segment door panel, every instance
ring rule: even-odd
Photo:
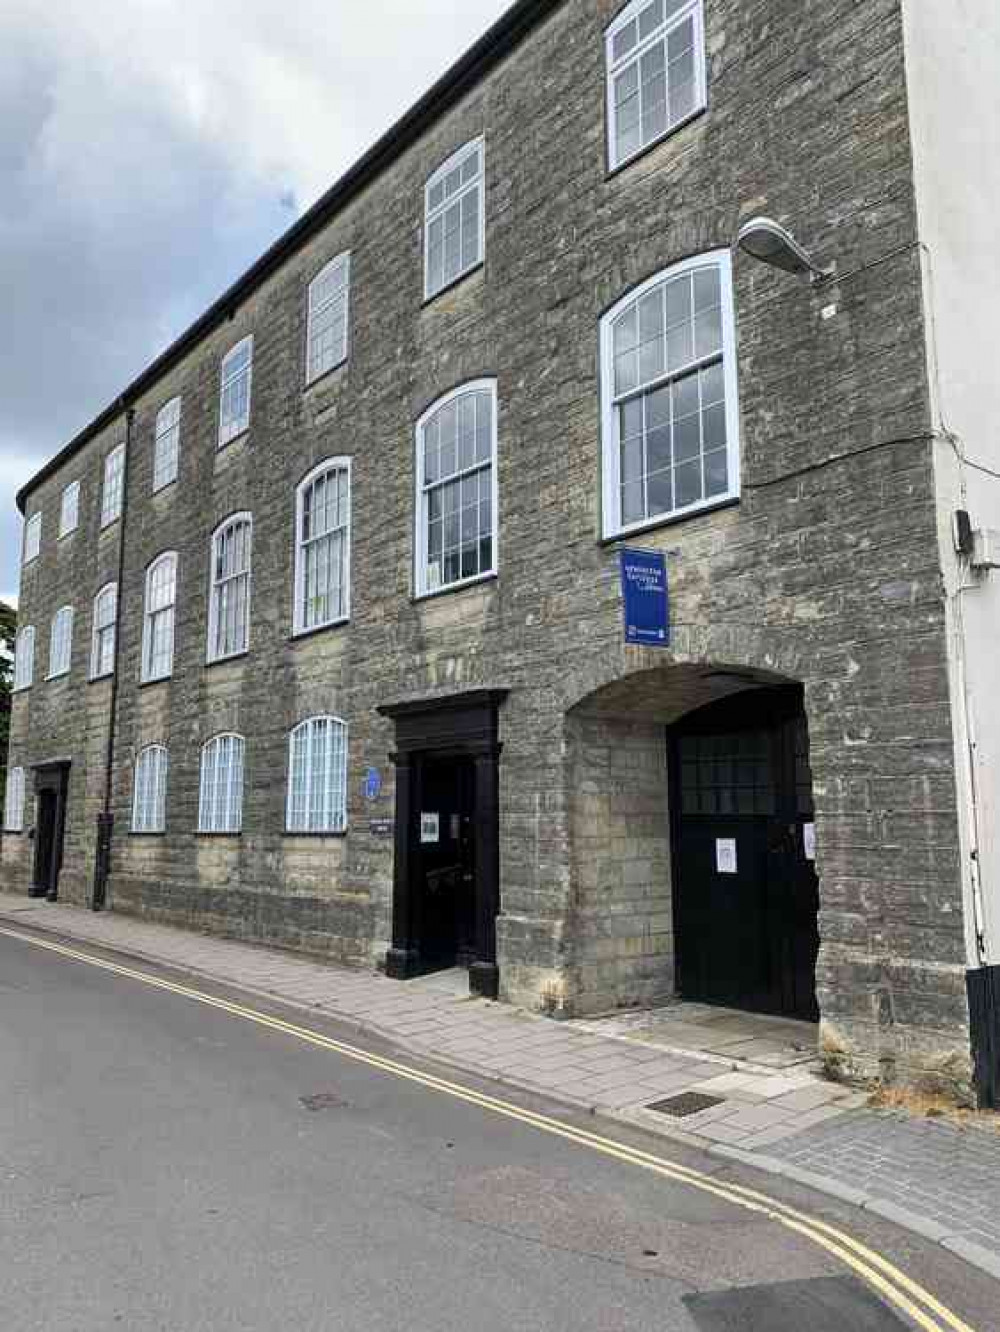
[[[813,1019],[817,1016],[814,987],[817,934],[818,888],[813,866],[804,856],[802,826],[813,817],[806,728],[797,690],[753,691],[696,713],[672,737],[675,802],[674,835],[674,887],[679,989],[685,998]],[[728,850],[735,843],[735,864]]]
[[[458,757],[424,760],[421,777],[421,808],[416,812],[417,824],[420,954],[428,968],[437,969],[471,961],[475,902],[474,765],[470,759]],[[437,816],[431,822],[437,840],[425,840],[421,830],[421,815]]]

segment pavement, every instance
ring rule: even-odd
[[[0,1323],[19,1332],[163,1332],[248,1332],[397,1329],[413,1332],[579,1332],[881,1332],[986,1332],[996,1327],[997,1283],[951,1254],[876,1217],[782,1180],[767,1180],[767,1206],[745,1196],[756,1172],[678,1143],[665,1145],[633,1127],[554,1107],[544,1098],[511,1089],[497,1114],[490,1083],[466,1074],[458,1087],[443,1084],[439,1063],[408,1054],[400,1063],[391,1043],[358,1035],[315,1008],[296,1033],[287,1005],[204,980],[196,983],[150,962],[127,969],[89,943],[73,959],[37,945],[54,941],[0,934]]]
[[[0,922],[105,947],[308,1009],[421,1056],[596,1114],[601,1114],[810,1187],[907,1228],[1000,1279],[1000,1213],[995,1200],[1000,1171],[1000,1129],[994,1115],[958,1122],[869,1108],[867,1092],[825,1080],[814,1054],[814,1030],[807,1025],[687,1004],[605,1019],[561,1021],[469,996],[464,973],[443,973],[403,983],[370,972],[132,918],[0,893]]]

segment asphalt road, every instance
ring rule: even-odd
[[[476,1332],[670,1332],[889,1331],[911,1325],[814,1240],[713,1196],[396,1076],[162,990],[0,936],[0,1331],[88,1332],[113,1328],[185,1331],[197,1329]],[[912,1275],[978,1332],[1000,1328],[1000,1288],[949,1254],[846,1207],[654,1139],[588,1120],[586,1128],[707,1172],[719,1183],[749,1182],[847,1229]],[[334,1025],[285,1011],[292,1021],[360,1044]],[[563,1111],[503,1090],[506,1099],[579,1125]]]

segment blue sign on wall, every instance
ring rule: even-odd
[[[670,642],[669,619],[669,603],[665,555],[659,551],[631,548],[620,550],[625,639],[628,644],[658,647],[668,647]]]
[[[369,767],[366,771],[364,783],[364,794],[366,799],[370,801],[374,801],[378,799],[381,791],[381,776],[378,770],[373,767]]]

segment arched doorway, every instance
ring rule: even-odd
[[[813,800],[803,688],[794,678],[740,662],[674,662],[599,680],[565,712],[569,913],[564,939],[567,962],[567,1008],[580,1015],[659,1005],[673,997],[816,1021],[815,971],[818,948],[818,888],[814,865]]]
[[[814,866],[814,816],[807,729],[801,686],[788,685],[744,692],[701,707],[670,727],[668,738],[672,817],[672,858],[677,988],[682,998],[817,1021],[815,969],[818,946],[818,883]]]

